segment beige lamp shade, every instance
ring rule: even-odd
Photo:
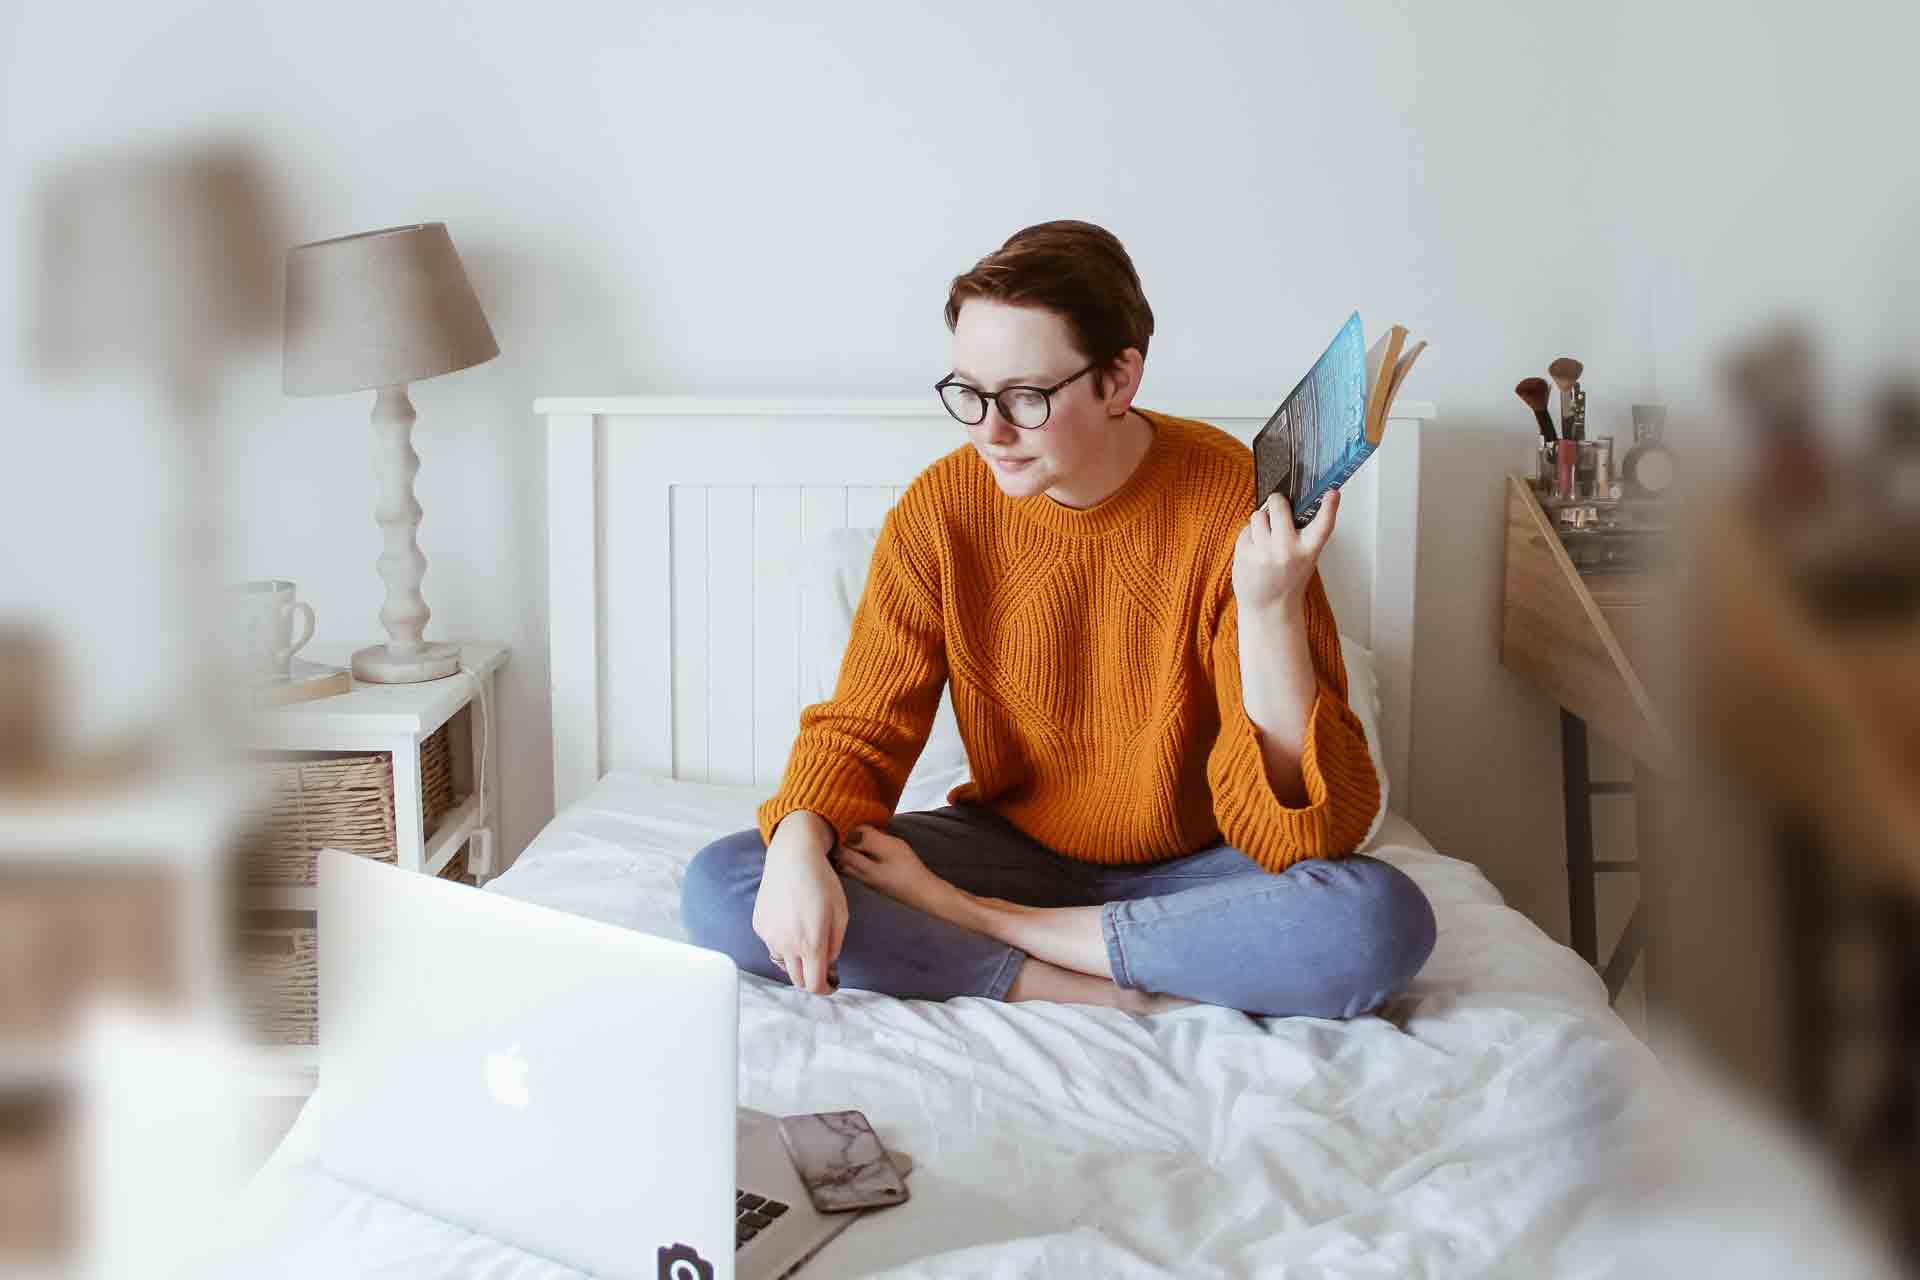
[[[323,395],[406,384],[477,365],[500,354],[497,344],[444,223],[434,222],[388,228],[295,246],[287,252],[283,389],[290,395]]]

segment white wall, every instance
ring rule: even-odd
[[[280,213],[283,244],[415,220],[448,221],[504,351],[492,364],[415,387],[431,635],[502,638],[514,648],[502,679],[506,844],[517,850],[548,817],[543,449],[529,401],[545,393],[921,394],[946,368],[945,283],[1023,224],[1069,215],[1108,225],[1131,249],[1159,321],[1142,401],[1283,395],[1351,307],[1432,340],[1407,394],[1441,406],[1427,445],[1412,816],[1444,850],[1480,863],[1516,905],[1565,938],[1556,719],[1550,704],[1498,667],[1502,481],[1534,436],[1511,385],[1567,352],[1585,359],[1595,426],[1623,437],[1631,401],[1700,395],[1704,357],[1762,301],[1797,300],[1847,341],[1914,321],[1911,160],[1874,96],[1915,36],[1914,6],[1581,4],[957,5],[454,4],[120,6],[32,3],[14,12],[5,74],[7,307],[22,308],[27,197],[47,167],[100,146],[169,148],[221,130],[251,143]],[[14,593],[25,605],[108,596],[82,701],[103,725],[150,692],[118,636],[163,611],[164,506],[150,472],[172,454],[136,381],[111,393],[51,386],[11,367],[6,392],[31,437],[9,484]],[[322,639],[378,639],[368,395],[297,401],[282,397],[272,334],[224,362],[219,389],[221,464],[233,530],[223,574],[292,576],[319,610]],[[54,555],[29,522],[94,531]]]

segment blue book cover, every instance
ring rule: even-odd
[[[1253,439],[1256,508],[1277,490],[1283,494],[1293,512],[1296,529],[1312,521],[1329,490],[1346,482],[1378,447],[1393,397],[1425,342],[1418,343],[1401,355],[1407,330],[1396,325],[1370,349],[1366,346],[1360,313],[1356,310],[1340,329],[1329,346]]]

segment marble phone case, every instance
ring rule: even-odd
[[[908,1198],[906,1183],[861,1111],[849,1110],[780,1117],[778,1124],[782,1140],[815,1208],[825,1214],[904,1203]]]

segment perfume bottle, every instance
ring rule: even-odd
[[[1619,475],[1626,497],[1657,498],[1669,491],[1677,477],[1677,465],[1674,455],[1662,440],[1666,419],[1666,406],[1659,404],[1634,404],[1632,408],[1634,443],[1621,461]]]

